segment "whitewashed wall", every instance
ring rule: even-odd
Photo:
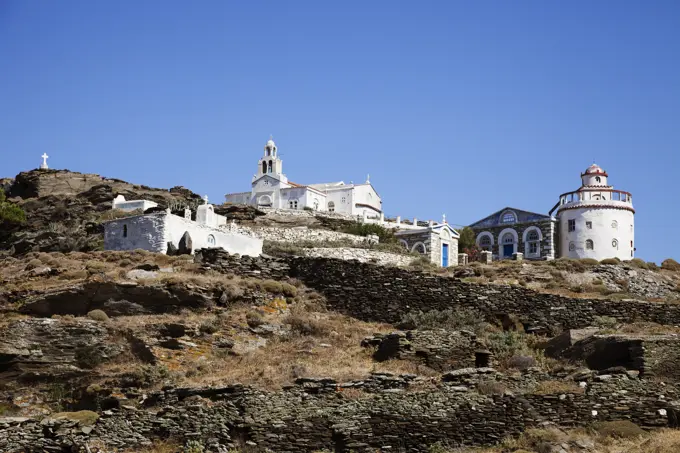
[[[160,213],[134,216],[116,220],[105,223],[104,244],[105,250],[132,250],[141,249],[154,252],[166,253],[167,245],[164,239],[165,219],[166,213]],[[127,228],[127,237],[123,234]]]
[[[166,219],[164,233],[164,243],[171,242],[177,247],[181,239],[186,231],[191,235],[193,250],[212,247],[221,247],[230,253],[237,253],[241,255],[258,256],[262,253],[262,239],[250,237],[216,229],[170,214]],[[211,244],[208,239],[211,234],[215,239],[215,244]]]
[[[622,209],[590,208],[584,207],[582,208],[564,210],[560,214],[560,256],[572,258],[593,258],[599,260],[610,258],[618,258],[622,260],[631,260],[634,256],[634,212]],[[576,231],[568,232],[568,220],[576,220]],[[586,240],[593,240],[593,250],[586,249]],[[592,222],[592,229],[587,229],[586,222]],[[574,243],[574,250],[570,250],[570,243]],[[616,239],[618,247],[612,244]]]
[[[370,184],[363,184],[354,186],[354,199],[352,205],[352,214],[358,215],[362,215],[365,210],[369,216],[379,215],[381,208],[381,200],[377,193]],[[371,206],[374,209],[363,207],[364,206],[357,207],[356,204],[363,204]]]

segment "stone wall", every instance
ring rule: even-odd
[[[485,285],[463,282],[454,278],[371,264],[323,258],[300,257],[285,259],[238,259],[221,250],[216,249],[202,252],[200,256],[206,266],[225,272],[278,279],[292,277],[300,279],[308,286],[321,292],[333,309],[363,320],[393,323],[400,321],[403,315],[411,311],[441,310],[459,307],[477,308],[491,320],[501,313],[515,314],[525,323],[531,325],[560,325],[566,329],[586,327],[592,325],[595,316],[610,316],[621,322],[648,321],[666,325],[680,325],[680,305],[629,300],[577,299],[551,294],[540,293],[520,286],[506,285]]]
[[[518,236],[518,242],[516,246],[516,252],[523,253],[525,259],[553,259],[556,257],[555,244],[557,243],[555,221],[547,220],[524,223],[502,224],[491,227],[483,227],[473,228],[476,236],[483,232],[488,232],[493,235],[494,241],[491,249],[494,260],[500,259],[502,244],[500,244],[501,238],[499,236],[503,230],[510,228],[515,230]],[[536,257],[529,254],[529,246],[523,240],[524,232],[531,227],[536,227],[541,231],[542,239],[539,244],[539,248],[540,256]]]
[[[271,241],[288,242],[300,242],[304,241],[320,243],[321,244],[331,242],[344,242],[352,244],[362,244],[366,243],[366,237],[334,231],[318,229],[313,229],[304,226],[300,227],[285,228],[275,227],[260,227],[248,229],[255,235],[265,240]],[[247,227],[238,227],[241,229],[247,229]]]
[[[399,254],[358,248],[342,247],[337,248],[315,248],[305,249],[304,254],[308,257],[319,257],[343,260],[356,260],[363,263],[372,263],[387,266],[399,266],[403,267],[407,266],[414,260],[413,256]]]
[[[358,382],[338,383],[331,380],[302,380],[288,389],[275,392],[261,391],[239,386],[197,389],[169,389],[148,395],[145,409],[126,405],[116,409],[104,411],[93,426],[81,426],[77,421],[65,419],[0,418],[0,450],[6,452],[71,451],[68,447],[97,441],[116,448],[132,448],[149,443],[155,439],[175,438],[179,441],[193,440],[216,452],[247,444],[258,451],[307,452],[328,449],[339,452],[393,451],[398,452],[427,452],[430,445],[441,442],[451,445],[486,445],[496,443],[506,436],[516,436],[528,428],[550,422],[563,426],[586,426],[595,421],[628,419],[644,427],[675,426],[677,418],[677,390],[671,386],[612,377],[598,382],[590,382],[583,393],[481,395],[465,386],[441,383],[434,389],[423,391],[404,389],[410,380],[396,377],[356,395],[345,395]]]

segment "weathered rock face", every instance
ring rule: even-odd
[[[643,269],[634,268],[628,265],[599,265],[594,268],[592,272],[598,276],[608,288],[617,291],[626,291],[637,296],[652,298],[664,298],[675,291],[675,283],[668,277],[659,273]]]
[[[78,286],[50,291],[36,296],[27,298],[19,310],[22,313],[35,316],[70,315],[82,316],[94,309],[102,309],[111,316],[122,315],[131,315],[149,313],[163,313],[178,312],[182,309],[190,309],[199,310],[211,307],[220,294],[212,294],[209,290],[188,285],[171,284],[167,285],[142,285],[132,282],[119,283],[90,281]]]
[[[680,325],[680,304],[645,302],[632,300],[574,299],[558,295],[541,293],[520,286],[504,285],[485,285],[463,282],[454,278],[365,263],[332,259],[299,257],[274,259],[265,257],[254,258],[231,256],[220,248],[197,252],[196,259],[207,268],[233,274],[275,279],[296,278],[325,296],[330,308],[362,320],[397,324],[404,315],[412,311],[444,310],[454,308],[475,308],[485,315],[488,321],[495,322],[499,314],[515,314],[527,326],[561,326],[564,330],[592,326],[596,316],[608,316],[626,323],[633,319],[667,325]]]
[[[0,451],[51,451],[96,440],[114,448],[134,448],[153,439],[175,437],[180,441],[192,439],[214,453],[247,442],[259,451],[294,452],[309,452],[321,450],[366,452],[379,450],[426,452],[436,441],[466,445],[487,445],[545,423],[573,426],[585,426],[595,421],[628,419],[644,427],[660,427],[672,425],[677,413],[678,390],[673,386],[628,379],[625,375],[589,381],[584,392],[543,395],[524,394],[482,395],[461,384],[461,379],[428,391],[405,391],[412,378],[396,376],[372,376],[365,380],[374,383],[375,387],[364,386],[361,382],[341,383],[325,379],[303,380],[285,391],[265,392],[239,386],[216,388],[179,388],[150,393],[145,402],[149,409],[137,409],[128,405],[104,412],[91,428],[71,419],[0,419]],[[364,390],[362,398],[344,397],[344,392],[356,384]]]
[[[122,353],[125,349],[125,343],[110,334],[104,324],[92,320],[38,319],[23,319],[11,323],[0,331],[0,381],[19,380],[43,380],[66,379],[87,374],[89,369]]]
[[[377,346],[373,357],[379,361],[394,359],[400,359],[418,362],[438,371],[444,371],[456,368],[475,367],[475,352],[484,346],[477,341],[475,334],[468,332],[448,331],[444,329],[421,331],[415,330],[404,332],[396,332],[366,339],[361,343],[366,346]]]
[[[555,357],[585,362],[588,367],[595,370],[604,370],[615,367],[638,371],[642,377],[655,377],[676,382],[680,379],[680,338],[676,335],[636,335],[614,334],[596,334],[597,329],[591,328],[567,331],[549,342],[546,349],[546,354]]]

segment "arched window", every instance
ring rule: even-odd
[[[595,179],[597,183],[600,183],[601,182],[601,178],[598,176],[597,175]]]
[[[502,243],[505,244],[514,244],[514,237],[512,233],[507,233],[503,236],[502,241]]]
[[[575,249],[575,244],[574,242],[570,242],[569,245],[569,251],[574,251]]]
[[[413,246],[412,251],[417,253],[424,254],[427,252],[426,247],[422,242],[418,242]]]
[[[537,231],[536,230],[532,230],[528,233],[527,237],[527,241],[537,241],[539,240],[539,236]]]
[[[212,235],[208,235],[207,241],[208,245],[212,247],[215,246],[216,242],[215,237]]]
[[[123,236],[125,239],[128,235],[128,229],[127,225],[123,225]]]
[[[618,241],[617,239],[613,239],[612,242],[612,247],[618,249]]]
[[[530,256],[537,256],[539,253],[539,241],[540,239],[538,231],[533,229],[527,233],[526,240],[526,253]]]
[[[508,211],[508,212],[503,213],[501,221],[503,223],[515,223],[516,221],[516,215],[512,212]]]
[[[262,163],[262,174],[267,173],[267,164],[264,160]]]
[[[271,173],[272,173],[273,169],[273,164],[271,159],[268,163],[268,172]]]
[[[592,240],[588,239],[585,243],[586,250],[594,250],[594,244]]]
[[[407,250],[408,250],[409,246],[408,247],[408,243],[407,241],[402,239],[402,240],[399,241],[402,246]]]
[[[335,210],[335,206],[334,202],[330,201],[328,204],[328,211],[330,212],[334,212]]]
[[[491,238],[489,235],[485,235],[480,238],[479,245],[483,250],[485,250],[489,251],[491,248]]]

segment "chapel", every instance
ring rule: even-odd
[[[295,183],[289,180],[282,170],[282,161],[278,154],[278,148],[271,137],[264,146],[264,154],[258,161],[257,172],[252,179],[250,192],[246,192],[225,194],[225,201],[229,203],[246,204],[264,208],[289,209],[294,210],[309,209],[317,211],[335,212],[357,216],[376,217],[382,213],[382,202],[379,195],[371,183],[368,177],[364,183],[358,184],[350,183],[346,185],[343,181],[303,185]]]

